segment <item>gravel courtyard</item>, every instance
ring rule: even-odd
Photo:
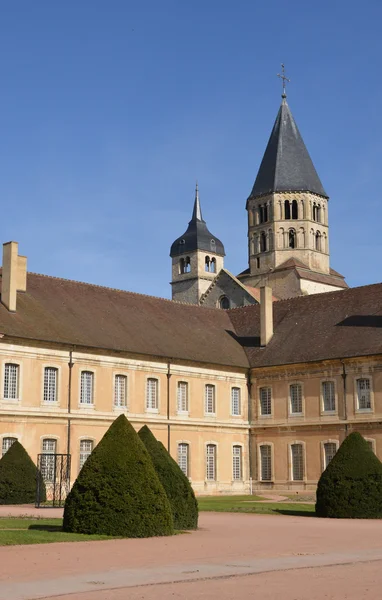
[[[285,600],[317,600],[325,598],[339,600],[361,600],[379,597],[382,584],[382,521],[358,520],[323,520],[312,517],[303,517],[218,513],[200,513],[200,530],[168,538],[88,542],[0,547],[0,600],[30,600],[40,598],[54,598],[58,600],[157,600],[168,598],[238,599],[259,598],[266,600],[280,596]]]

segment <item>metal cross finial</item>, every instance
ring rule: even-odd
[[[290,82],[290,79],[285,76],[285,66],[282,62],[281,66],[282,68],[282,73],[277,74],[277,75],[282,81],[283,91],[282,98],[286,98],[286,82]]]

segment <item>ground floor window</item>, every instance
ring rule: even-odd
[[[79,465],[80,469],[81,469],[92,452],[94,444],[93,445],[93,440],[81,440],[80,443],[80,458]]]
[[[298,443],[296,444],[292,444],[291,448],[292,470],[292,481],[302,481],[304,477],[304,466],[303,445]]]
[[[53,439],[45,438],[42,443],[42,453],[40,465],[41,470],[41,474],[45,482],[53,482],[55,478],[55,457],[57,449],[57,440]]]
[[[216,446],[213,444],[208,444],[206,448],[206,480],[216,480]]]
[[[242,478],[242,447],[237,445],[233,447],[233,480],[241,480]]]
[[[328,442],[324,444],[324,468],[326,469],[329,464],[335,455],[337,451],[337,447],[336,443],[332,442]]]
[[[260,448],[260,477],[261,481],[272,481],[272,449],[271,445],[261,445]]]
[[[188,477],[189,467],[189,445],[186,443],[181,443],[179,444],[178,445],[178,464],[180,468],[187,477]]]
[[[17,442],[17,438],[11,437],[4,437],[2,440],[2,456],[6,455],[5,454],[9,449],[16,440]]]

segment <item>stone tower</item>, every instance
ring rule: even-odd
[[[290,110],[284,92],[282,102],[251,193],[247,200],[249,269],[237,277],[244,283],[257,287],[265,283],[271,286],[275,295],[281,298],[304,294],[323,292],[347,287],[342,276],[331,269],[329,263],[328,197],[322,185]]]
[[[198,185],[196,185],[193,213],[186,232],[173,242],[170,252],[172,260],[172,299],[176,301],[194,304],[199,304],[200,299],[224,265],[224,247],[221,241],[209,232],[206,223],[203,219],[200,205]]]

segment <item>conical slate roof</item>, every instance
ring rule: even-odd
[[[201,209],[199,197],[198,186],[196,186],[194,207],[191,221],[189,223],[187,230],[184,234],[174,241],[171,247],[170,256],[174,257],[197,250],[201,250],[224,256],[225,256],[224,246],[221,241],[212,234],[208,229],[206,223],[203,219]]]
[[[310,192],[321,196],[328,197],[323,187],[286,101],[284,96],[255,181],[250,197],[259,196],[273,192],[302,191]]]

